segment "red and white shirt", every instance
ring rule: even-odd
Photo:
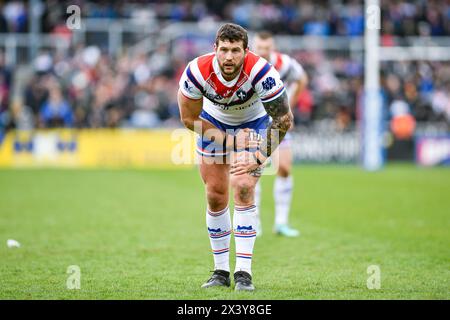
[[[284,85],[277,70],[269,63],[264,59],[249,51],[246,55],[240,74],[235,79],[228,81],[223,78],[217,59],[214,52],[198,57],[189,63],[182,75],[179,84],[181,92],[188,98],[197,100],[203,98],[203,110],[219,121],[232,126],[255,120],[267,115],[262,102],[268,102],[280,96],[285,90]]]
[[[277,52],[273,52],[270,56],[270,62],[275,68],[279,72],[281,80],[287,85],[293,82],[298,81],[304,76],[305,72],[302,66],[293,58],[288,55]]]

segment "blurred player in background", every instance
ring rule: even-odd
[[[271,33],[267,32],[260,32],[255,35],[252,48],[256,54],[264,58],[272,64],[279,73],[282,80],[287,87],[290,106],[295,107],[298,103],[299,97],[301,93],[306,87],[308,83],[308,77],[302,66],[293,58],[287,55],[276,51],[273,37]],[[289,237],[295,237],[301,233],[289,225],[289,215],[293,190],[293,179],[291,175],[292,160],[292,150],[290,141],[292,138],[288,132],[277,150],[279,156],[274,159],[279,159],[277,175],[274,185],[275,215],[274,233]],[[255,191],[255,204],[260,210],[261,197],[261,187],[259,181]],[[262,227],[259,210],[257,210],[258,214],[258,220],[257,235],[262,236]]]
[[[254,200],[254,190],[264,163],[282,141],[293,122],[293,117],[284,85],[277,70],[264,59],[248,50],[248,36],[246,30],[235,24],[224,24],[217,33],[213,52],[199,57],[189,63],[180,79],[178,97],[181,120],[187,128],[200,134],[196,144],[200,162],[199,167],[201,176],[205,185],[207,202],[206,221],[215,265],[213,275],[202,287],[206,288],[214,286],[230,286],[229,252],[231,233],[231,222],[228,202],[230,185],[234,192],[234,207],[233,227],[236,249],[236,263],[234,275],[235,290],[255,290],[252,282],[251,263],[256,235],[257,211]],[[252,145],[257,139],[250,138],[249,130],[258,131],[262,137],[261,144]],[[230,165],[229,154],[235,157]],[[250,147],[254,148],[252,152],[248,152]]]

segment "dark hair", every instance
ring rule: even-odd
[[[257,37],[263,40],[269,39],[273,38],[273,36],[271,32],[267,31],[261,31],[256,34],[256,38]]]
[[[227,23],[227,24],[222,25],[217,32],[215,42],[216,46],[217,44],[218,46],[219,40],[222,41],[228,40],[231,42],[239,41],[243,41],[243,45],[244,49],[247,49],[248,45],[248,35],[246,30],[242,27],[236,24],[231,23]]]

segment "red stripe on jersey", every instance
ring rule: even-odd
[[[282,67],[283,62],[282,58],[282,54],[278,52],[275,53],[276,57],[276,61],[274,66],[277,71],[280,71]]]
[[[209,78],[208,82],[221,97],[227,98],[231,97],[238,89],[243,84],[246,82],[242,80],[248,76],[243,72],[241,72],[237,81],[234,86],[230,87],[224,85],[220,80],[215,73],[211,75],[210,80]]]
[[[260,57],[255,54],[251,51],[248,51],[245,58],[244,63],[243,71],[249,76],[253,68],[260,58]]]
[[[204,80],[206,80],[209,78],[210,74],[214,72],[213,66],[212,62],[215,56],[215,53],[211,53],[198,57],[197,62],[198,67],[202,75]]]

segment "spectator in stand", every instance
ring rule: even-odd
[[[4,7],[3,3],[0,3],[0,33],[7,33],[9,30],[8,26],[8,22],[5,17],[3,13],[3,9]]]
[[[73,124],[73,113],[69,104],[63,96],[62,90],[59,84],[54,79],[49,82],[49,96],[42,106],[40,112],[40,122],[41,126],[46,128],[63,127],[71,127]]]
[[[12,83],[12,74],[10,68],[7,67],[5,63],[5,58],[4,53],[0,50],[0,132],[3,128],[8,127],[9,121],[9,115],[8,108]]]
[[[0,50],[0,114],[6,111],[8,104],[9,100],[9,96],[12,82],[12,76],[10,68],[7,67],[5,63],[5,57],[4,53]]]
[[[167,22],[193,22],[205,19],[220,21],[226,20],[235,22],[247,28],[258,30],[264,29],[276,34],[291,34],[296,35],[311,34],[325,36],[331,35],[354,36],[362,36],[364,29],[364,17],[363,6],[360,0],[344,0],[340,1],[324,0],[274,0],[254,1],[250,0],[236,1],[212,1],[200,0],[192,2],[184,0],[115,2],[111,1],[88,1],[84,0],[68,1],[45,0],[42,24],[42,31],[51,32],[65,24],[66,13],[63,9],[72,4],[80,6],[84,15],[91,18],[105,18],[112,19],[128,17],[142,19],[145,11],[146,19],[157,19],[163,24]],[[450,35],[450,2],[441,0],[394,0],[381,0],[382,34],[398,36],[419,36],[425,32],[432,36],[441,36]],[[9,31],[14,32],[24,32],[27,28],[26,1],[16,1],[4,3],[2,12]],[[2,19],[0,14],[0,31],[2,27]]]
[[[27,28],[28,20],[27,13],[24,1],[9,1],[3,6],[2,13],[7,23],[9,32],[15,32],[19,33],[26,32]]]

